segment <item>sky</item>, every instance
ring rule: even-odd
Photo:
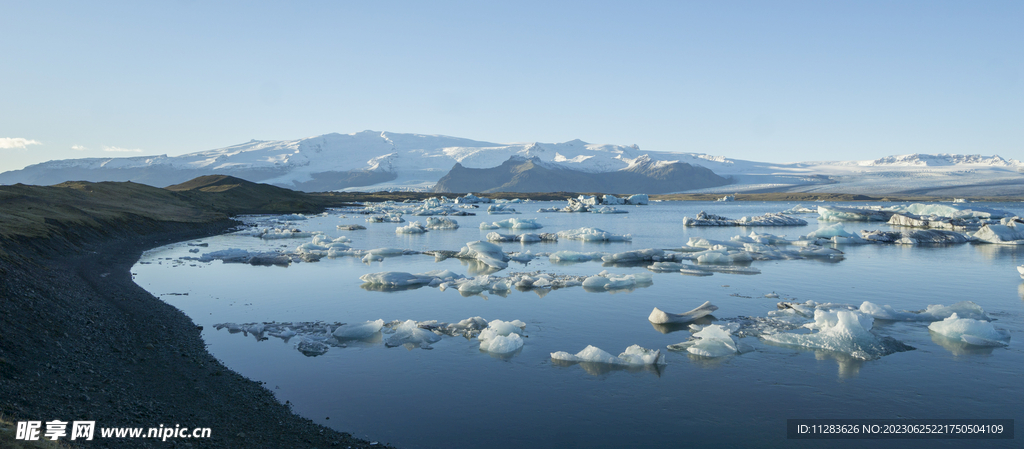
[[[908,153],[994,154],[1024,161],[1024,1],[780,1],[510,2],[386,1],[222,2],[218,1],[80,2],[0,0],[3,27],[0,49],[0,172],[54,159],[184,154],[258,140],[289,140],[335,132],[350,133],[366,130],[445,135],[500,143],[585,141],[590,143],[632,145],[655,151],[693,152],[759,161],[863,160]]]

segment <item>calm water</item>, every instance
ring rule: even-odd
[[[421,272],[443,268],[471,276],[465,263],[452,258],[438,263],[429,255],[402,256],[367,265],[352,256],[276,267],[174,261],[194,248],[182,243],[149,251],[133,269],[137,283],[187,313],[200,326],[211,353],[243,375],[266,383],[282,402],[290,401],[298,414],[357,436],[406,448],[452,448],[483,444],[491,448],[554,447],[821,447],[864,447],[870,445],[910,447],[1018,447],[1018,441],[924,440],[828,441],[786,440],[786,418],[983,418],[1024,419],[1024,350],[1024,286],[1014,267],[1024,263],[1024,249],[969,244],[941,247],[882,245],[843,246],[845,261],[788,260],[752,263],[762,274],[696,277],[656,272],[652,286],[629,291],[594,293],[575,287],[545,292],[513,291],[506,297],[490,294],[465,297],[454,291],[427,287],[393,293],[361,289],[361,274],[384,271]],[[689,331],[662,333],[646,320],[653,306],[678,314],[709,300],[718,307],[717,319],[765,315],[781,300],[836,302],[858,305],[865,300],[908,310],[969,300],[979,304],[1013,338],[1007,348],[972,348],[930,333],[925,323],[875,321],[874,333],[897,339],[917,349],[865,362],[833,353],[769,345],[755,338],[742,339],[756,351],[712,360],[664,350],[667,345],[687,340]],[[392,247],[420,250],[458,250],[467,242],[485,238],[478,224],[514,217],[539,219],[545,233],[590,226],[633,237],[633,241],[602,244],[563,240],[557,243],[503,244],[505,251],[553,252],[560,250],[616,252],[648,248],[678,248],[695,236],[725,240],[752,231],[797,237],[818,228],[816,215],[801,215],[809,226],[778,228],[683,228],[681,220],[702,210],[735,218],[789,209],[795,203],[670,203],[623,207],[628,215],[534,213],[539,208],[565,204],[535,203],[514,205],[523,214],[454,217],[462,227],[455,231],[434,230],[422,235],[396,235],[394,223],[365,223],[365,216],[338,211],[295,224],[303,230],[351,237],[353,249]],[[509,359],[478,351],[478,341],[448,336],[428,350],[385,347],[380,341],[331,348],[325,355],[308,358],[294,348],[296,341],[263,340],[214,328],[212,324],[295,321],[361,322],[376,319],[456,322],[472,316],[527,322],[525,347]],[[632,344],[663,349],[668,364],[659,368],[635,369],[553,364],[550,352],[577,352],[591,344],[616,355]],[[541,271],[560,274],[593,275],[605,270],[617,273],[646,272],[644,267],[605,267],[599,262],[558,265],[542,257],[525,266],[511,261],[508,271]],[[291,250],[308,239],[264,241],[252,237],[225,235],[202,240],[202,252],[231,248]],[[883,223],[844,223],[848,231],[891,228]],[[986,205],[1024,215],[1020,203]],[[362,224],[367,230],[337,231],[337,224]],[[773,291],[782,299],[764,298]]]

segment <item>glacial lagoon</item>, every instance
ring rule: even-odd
[[[732,218],[784,211],[798,204],[779,202],[663,202],[640,206],[615,206],[626,214],[536,212],[566,203],[510,203],[520,215],[488,215],[485,204],[470,216],[455,216],[459,229],[438,229],[419,234],[396,233],[396,228],[427,218],[406,215],[404,223],[367,223],[366,216],[344,208],[277,226],[349,239],[352,249],[396,248],[411,253],[440,250],[454,252],[494,231],[479,226],[510,218],[535,219],[542,229],[498,230],[503,234],[548,233],[591,227],[632,238],[628,241],[595,242],[572,240],[496,243],[506,253],[544,254],[526,263],[512,261],[491,276],[526,275],[579,280],[602,273],[651,279],[613,290],[570,286],[562,288],[514,288],[473,294],[431,285],[400,289],[366,286],[360,276],[384,272],[424,273],[440,269],[478,279],[489,269],[477,261],[415,253],[371,260],[347,254],[284,266],[200,261],[201,255],[227,249],[292,252],[312,238],[265,239],[232,233],[147,251],[133,270],[137,284],[188,314],[199,325],[210,352],[233,370],[263,383],[300,415],[355,436],[407,448],[625,447],[862,447],[868,442],[855,440],[786,440],[787,418],[955,418],[1024,419],[1022,369],[1024,365],[1024,284],[1015,267],[1024,263],[1024,248],[993,244],[915,245],[880,244],[836,245],[842,256],[745,262],[739,265],[753,269],[699,276],[647,270],[648,263],[554,262],[546,255],[560,251],[616,253],[653,248],[673,253],[694,237],[726,241],[752,232],[784,235],[791,241],[835,222],[819,222],[816,214],[793,215],[809,222],[805,227],[683,227],[682,220],[703,211]],[[971,301],[983,309],[996,329],[1009,332],[1009,345],[975,346],[929,330],[930,321],[872,320],[870,333],[908,348],[874,357],[781,344],[756,336],[757,332],[808,333],[801,325],[814,319],[779,310],[778,303],[804,304],[808,301],[858,307],[866,301],[902,312]],[[397,321],[456,323],[469,318],[523,322],[522,348],[504,355],[481,351],[478,339],[443,334],[430,344],[387,345]],[[688,340],[695,329],[684,325],[653,325],[647,320],[653,308],[680,314],[707,301],[719,308],[696,325],[720,324],[745,331],[733,337],[745,350],[732,356],[709,358],[667,348]],[[335,329],[339,323],[362,323],[381,319],[388,327],[363,339],[331,340],[317,356],[296,349],[304,335],[238,332],[250,323],[290,323],[292,333],[304,321]],[[591,345],[616,356],[632,345],[660,350],[665,364],[632,366],[554,361],[552,352],[576,353]],[[1015,447],[1014,440],[875,440],[870,444],[894,447]],[[883,222],[842,222],[847,232],[899,230]],[[1020,203],[977,204],[1024,216]],[[765,329],[772,317],[790,319],[794,327]],[[338,230],[339,225],[362,225],[366,230]],[[266,224],[267,217],[251,217],[246,220]]]

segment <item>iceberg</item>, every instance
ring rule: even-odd
[[[929,330],[938,333],[955,340],[959,340],[971,345],[980,346],[1005,346],[1009,344],[1010,336],[1009,332],[1005,330],[996,330],[990,321],[961,318],[954,313],[942,321],[937,321],[929,325]]]
[[[488,214],[515,214],[519,213],[512,207],[506,203],[501,204],[494,204],[489,206],[487,210]]]
[[[409,224],[409,225],[402,227],[398,227],[395,232],[398,234],[422,234],[428,231],[426,227],[421,224],[421,223],[417,221]]]
[[[585,362],[632,366],[655,365],[665,365],[664,357],[659,350],[654,350],[642,348],[638,345],[633,345],[629,347],[617,357],[614,356],[594,346],[588,345],[586,348],[574,355],[563,351],[551,353],[551,359],[569,362]]]
[[[743,217],[737,220],[722,216],[709,214],[702,211],[694,218],[684,217],[683,221],[683,225],[692,227],[701,226],[804,226],[809,224],[804,220],[778,213],[769,213],[764,215],[752,217]]]
[[[557,232],[558,237],[571,240],[594,241],[632,241],[632,236],[628,234],[620,235],[610,233],[597,228],[585,227],[576,229]]]
[[[500,270],[507,268],[509,259],[498,245],[482,241],[476,241],[474,242],[469,242],[454,257],[469,259],[476,259],[494,269]]]
[[[557,251],[549,256],[549,260],[552,262],[583,262],[600,259],[607,255],[607,253],[597,252],[586,252],[566,251]]]
[[[430,345],[441,340],[441,336],[429,330],[420,328],[418,323],[412,320],[408,320],[393,328],[394,333],[385,340],[385,346],[390,347],[405,346],[410,349],[417,347],[425,349],[431,349]]]
[[[879,207],[849,207],[827,206],[818,206],[819,219],[823,221],[888,221],[895,212],[890,210],[884,210]]]
[[[680,324],[689,323],[708,315],[719,308],[711,304],[710,301],[706,301],[705,303],[687,312],[680,314],[674,314],[665,312],[656,307],[654,308],[649,317],[650,322],[656,324]]]
[[[612,195],[604,194],[601,200],[601,203],[607,205],[622,205],[626,204],[626,200]]]
[[[658,249],[643,249],[624,252],[603,256],[602,260],[607,263],[626,263],[646,261],[659,261],[666,257],[664,250]]]
[[[680,351],[684,350],[693,355],[713,358],[748,352],[753,349],[738,342],[731,334],[740,327],[736,322],[729,325],[711,324],[692,334],[690,341],[667,346],[669,350]]]
[[[469,193],[463,197],[459,197],[455,199],[455,204],[474,204],[483,203],[485,204],[494,202],[494,200],[490,198],[478,197],[472,194],[473,193]]]
[[[313,357],[325,354],[329,350],[330,346],[323,342],[310,340],[302,340],[295,345],[296,349],[308,357]]]
[[[892,353],[914,349],[892,338],[881,338],[870,332],[875,318],[855,311],[845,310],[830,311],[819,308],[814,310],[814,322],[803,326],[819,332],[807,334],[781,333],[766,334],[761,336],[763,340],[780,344],[837,352],[847,354],[854,358],[865,360],[876,359]]]
[[[633,194],[626,199],[626,203],[632,205],[645,205],[649,204],[649,196],[646,194]]]
[[[958,302],[949,306],[937,305],[928,305],[925,310],[913,311],[897,311],[888,305],[881,306],[865,300],[859,308],[860,312],[878,319],[897,321],[936,321],[945,319],[955,314],[962,318],[969,318],[981,320],[989,320],[988,316],[982,308],[973,302],[969,301]]]
[[[459,226],[456,220],[450,218],[444,217],[427,217],[426,227],[429,229],[444,230],[450,230],[457,229]]]
[[[436,270],[418,274],[413,274],[405,272],[386,272],[370,273],[360,276],[360,280],[364,281],[364,285],[379,286],[385,289],[392,288],[398,289],[433,284],[438,284],[464,278],[464,276],[455,273],[448,270]]]
[[[1007,245],[1024,245],[1024,232],[1018,231],[1016,226],[1011,226],[1000,224],[993,224],[984,226],[975,233],[972,236],[980,242]]]
[[[487,328],[482,330],[478,337],[480,344],[480,350],[500,354],[514,352],[523,346],[523,340],[521,336],[526,324],[518,320],[507,322],[500,320],[494,320],[489,323]]]
[[[381,318],[375,321],[369,321],[359,324],[346,324],[338,327],[332,334],[335,338],[342,339],[363,339],[371,337],[382,329],[384,322]]]
[[[640,286],[649,285],[653,282],[651,273],[620,274],[609,273],[606,269],[597,275],[588,277],[583,281],[582,285],[585,289],[594,290],[608,290],[625,289]]]

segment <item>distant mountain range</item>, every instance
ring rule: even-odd
[[[72,180],[97,181],[131,181],[163,187],[205,175],[220,174],[305,191],[352,190],[371,191],[398,190],[461,192],[570,190],[615,193],[654,193],[815,192],[819,193],[973,195],[1024,195],[1024,163],[995,156],[943,154],[913,154],[862,161],[832,161],[789,163],[754,162],[696,153],[645,151],[636,146],[590,144],[579,140],[560,143],[523,143],[503,144],[443,136],[367,131],[350,134],[330,134],[289,141],[253,141],[224,148],[175,156],[75,159],[51,161],[0,174],[0,184],[50,185]]]

